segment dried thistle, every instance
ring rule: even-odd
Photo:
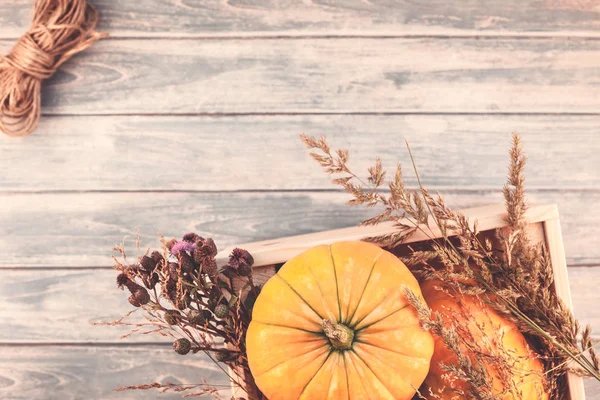
[[[172,338],[174,351],[182,355],[203,352],[219,366],[232,382],[248,392],[248,398],[256,400],[264,399],[251,377],[246,355],[245,336],[251,317],[251,305],[261,289],[252,283],[252,257],[246,250],[236,249],[230,256],[229,277],[219,274],[216,261],[217,249],[211,238],[206,239],[190,232],[180,240],[162,238],[163,246],[162,251],[146,252],[133,264],[128,264],[123,246],[114,248],[121,256],[121,260],[115,257],[115,268],[118,272],[117,285],[122,289],[127,288],[131,293],[130,302],[143,313],[144,320],[130,323],[127,319],[132,313],[118,320],[101,324],[128,326],[132,331],[124,337],[134,334],[157,334]],[[220,398],[216,389],[209,385],[155,384],[132,386],[118,390],[155,388],[167,391],[180,392],[186,396],[207,395]],[[243,293],[235,289],[231,279],[240,279],[248,282]],[[233,374],[227,371],[227,366],[232,367]]]

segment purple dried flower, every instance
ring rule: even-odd
[[[229,264],[232,268],[237,269],[241,265],[251,266],[254,264],[254,260],[251,254],[247,251],[239,248],[235,248],[232,252],[229,259]]]
[[[176,255],[183,251],[188,252],[193,252],[196,247],[196,245],[197,244],[186,241],[179,241],[173,245],[170,250],[172,255]]]
[[[239,275],[242,276],[249,276],[252,272],[252,265],[254,264],[254,260],[251,254],[247,251],[239,248],[235,248],[232,252],[229,259],[229,267]]]

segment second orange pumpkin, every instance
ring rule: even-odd
[[[493,367],[486,365],[487,374],[492,378],[493,393],[497,396],[503,393],[502,400],[548,400],[549,396],[544,389],[544,372],[542,364],[514,323],[502,317],[474,296],[464,296],[454,297],[441,290],[441,283],[437,281],[427,281],[422,286],[422,293],[432,311],[441,313],[444,322],[449,323],[450,316],[454,316],[472,336],[476,342],[489,343],[490,348],[495,346],[492,338],[501,338],[504,351],[511,355],[511,363],[512,385],[518,394],[508,393],[497,373]],[[438,400],[460,400],[465,398],[456,391],[464,391],[468,387],[466,383],[442,368],[442,364],[455,364],[457,360],[455,354],[445,346],[441,338],[435,336],[435,350],[432,358],[430,371],[425,382],[427,388],[422,392],[427,393],[432,392],[438,397],[432,397]],[[466,354],[472,358],[472,354],[465,350]]]

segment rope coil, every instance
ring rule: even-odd
[[[30,29],[16,43],[8,55],[0,57],[0,130],[10,136],[27,136],[38,126],[41,115],[41,81],[51,77],[59,67],[73,55],[86,49],[97,40],[109,35],[94,31],[98,21],[98,12],[85,0],[36,0],[34,4],[34,15]]]

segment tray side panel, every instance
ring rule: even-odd
[[[565,253],[562,236],[559,218],[555,218],[543,221],[545,240],[551,261],[554,275],[554,283],[555,289],[558,295],[571,311],[573,311],[573,307],[568,277]],[[568,376],[569,390],[571,400],[586,400],[583,378],[571,372]]]
[[[286,261],[305,250],[321,244],[327,244],[339,241],[361,240],[365,238],[393,233],[397,230],[393,223],[382,223],[375,226],[363,226],[346,228],[276,239],[237,245],[247,250],[252,254],[255,260],[255,266],[277,264]],[[505,219],[506,213],[504,204],[495,204],[488,206],[472,208],[460,211],[469,219],[471,224],[477,223],[478,231],[484,231],[500,228],[506,225]],[[553,205],[533,205],[526,211],[526,217],[529,222],[534,223],[557,218],[557,207]],[[429,227],[423,226],[404,242],[406,243],[415,243],[441,237],[441,233],[432,220]],[[225,248],[217,255],[220,261],[231,252],[232,248]]]

